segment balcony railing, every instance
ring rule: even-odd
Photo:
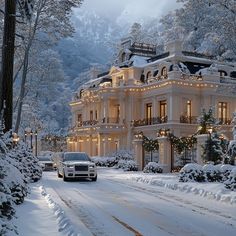
[[[148,118],[137,120],[135,120],[131,121],[131,125],[135,127],[142,126],[152,125],[164,123],[167,123],[168,119],[168,117],[166,116],[162,116],[164,117],[158,117]]]
[[[232,121],[231,119],[226,118],[224,119],[219,119],[217,123],[217,124],[222,125],[231,125]]]
[[[88,120],[86,121],[81,121],[77,123],[77,127],[88,126],[92,126],[97,124],[98,122],[98,120]]]
[[[118,124],[120,122],[120,118],[118,117],[109,117],[105,118],[105,116],[102,120],[102,123],[109,123]]]
[[[180,123],[195,124],[197,124],[197,116],[182,116],[184,115],[180,116]]]

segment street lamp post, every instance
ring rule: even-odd
[[[33,133],[31,129],[30,136],[30,148],[33,149]]]
[[[37,158],[37,136],[38,134],[36,129],[35,134],[35,155]]]

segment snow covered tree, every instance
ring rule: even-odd
[[[23,35],[20,44],[23,46],[19,49],[22,50],[22,64],[21,85],[19,97],[18,101],[16,122],[15,126],[15,130],[17,133],[20,126],[23,100],[26,94],[26,85],[28,77],[28,73],[31,66],[31,54],[36,48],[42,50],[58,41],[60,38],[71,36],[74,31],[70,19],[72,12],[72,8],[80,5],[81,0],[60,1],[54,0],[34,0],[34,13],[30,22],[25,25],[20,29],[21,24],[18,29]]]
[[[131,33],[129,33],[133,40],[133,41],[137,42],[141,42],[142,38],[142,25],[136,22],[131,26],[130,32]]]
[[[207,111],[203,108],[200,115],[197,120],[199,126],[198,129],[197,134],[207,134],[209,133],[209,129],[213,129],[210,131],[212,132],[214,131],[214,127],[216,122],[216,119],[214,117],[213,109],[211,108]]]
[[[161,19],[161,22],[164,29],[164,37],[166,41],[169,41],[179,39],[183,41],[183,46],[185,50],[198,52],[213,56],[218,59],[229,60],[236,60],[236,42],[236,27],[235,0],[227,0],[223,1],[219,0],[211,0],[207,1],[203,0],[177,0],[182,3],[182,7],[168,14]]]
[[[204,150],[202,157],[206,162],[213,162],[214,164],[218,164],[222,161],[224,153],[223,152],[221,144],[221,140],[219,138],[216,133],[212,133],[208,138],[205,143],[204,148],[203,146]]]

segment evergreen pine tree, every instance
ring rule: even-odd
[[[203,159],[207,162],[214,162],[214,164],[217,164],[221,162],[222,160],[223,154],[223,150],[221,145],[221,141],[217,135],[218,134],[214,133],[213,134],[209,136],[205,143],[203,155],[202,154]]]

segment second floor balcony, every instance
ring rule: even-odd
[[[131,121],[131,125],[135,127],[142,126],[153,125],[158,124],[167,123],[168,119],[168,117],[166,116],[162,116],[164,117],[156,117],[141,119],[137,120],[133,120]]]
[[[197,124],[197,116],[186,116],[182,115],[181,117],[180,115],[180,123],[191,124]]]

